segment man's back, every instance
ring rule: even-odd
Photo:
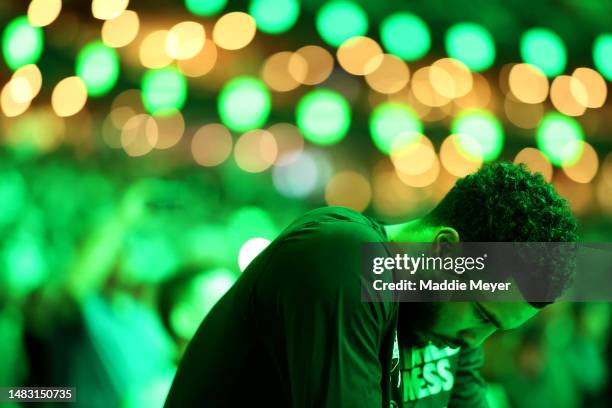
[[[269,406],[344,406],[359,407],[388,406],[389,373],[397,312],[397,305],[384,303],[362,303],[360,293],[360,245],[364,242],[386,242],[386,236],[382,227],[368,218],[345,208],[328,207],[312,211],[292,224],[259,256],[255,259],[232,288],[217,304],[206,318],[186,351],[166,403],[166,407],[205,406],[217,407],[251,405],[263,402]]]

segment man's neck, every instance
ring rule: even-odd
[[[423,218],[418,218],[407,222],[398,224],[388,225],[384,227],[388,237],[391,242],[431,242],[435,235],[435,231],[431,226],[427,224]]]

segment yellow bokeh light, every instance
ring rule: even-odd
[[[410,75],[408,65],[401,59],[391,54],[380,54],[369,61],[368,64],[373,64],[378,67],[370,73],[366,75],[365,79],[369,86],[374,90],[380,93],[387,94],[392,94],[400,91],[408,84]]]
[[[563,163],[562,166],[563,170],[567,176],[569,178],[575,182],[580,183],[590,183],[597,173],[599,165],[599,160],[595,149],[588,143],[581,141],[582,148],[581,149],[582,152],[578,160],[570,164]]]
[[[193,136],[191,147],[191,152],[194,159],[199,165],[209,167],[215,166],[221,164],[228,158],[231,153],[233,142],[232,137],[228,129],[224,126],[220,124],[208,124],[199,129]]]
[[[206,39],[204,26],[198,23],[190,21],[186,21],[177,24],[170,29],[166,37],[165,47],[167,55],[174,59],[183,60],[193,58],[202,50]]]
[[[115,18],[119,16],[128,6],[129,0],[93,0],[91,7],[93,16],[98,19],[107,20]]]
[[[297,50],[292,56],[289,62],[289,72],[294,79],[306,85],[316,85],[326,80],[330,75],[334,66],[334,60],[332,55],[325,49],[319,46],[311,45],[307,45]],[[304,67],[304,60],[306,63],[306,67]]]
[[[532,173],[540,173],[547,182],[551,181],[553,173],[553,168],[551,163],[545,155],[539,150],[535,148],[528,147],[521,150],[516,156],[514,160],[516,164],[522,163],[526,165]]]
[[[21,67],[15,71],[8,83],[13,100],[19,103],[29,102],[30,101],[37,96],[40,91],[42,83],[42,76],[40,71],[37,66],[33,64],[29,64]]]
[[[275,91],[284,92],[290,91],[298,87],[303,81],[306,76],[307,70],[307,63],[302,57],[298,55],[294,57],[292,52],[285,51],[273,54],[266,60],[262,68],[261,76],[268,86]],[[292,58],[294,58],[294,71],[293,76],[289,71],[289,64]],[[296,67],[301,66],[301,68]]]
[[[382,49],[378,43],[369,37],[361,36],[357,36],[348,39],[337,49],[337,58],[340,65],[344,70],[352,74],[361,76],[369,74],[375,71],[383,61],[380,57],[382,54]]]
[[[140,61],[142,65],[148,68],[161,68],[167,66],[172,62],[172,58],[166,53],[165,45],[168,32],[167,30],[156,30],[147,35],[140,44],[139,55]]]
[[[537,67],[533,65],[525,63],[513,65],[508,74],[508,83],[510,91],[520,102],[531,104],[542,103],[548,95],[549,87],[548,79],[542,71]]]
[[[260,129],[256,129],[245,133],[239,137],[234,148],[234,157],[238,167],[247,172],[254,173],[262,172],[270,167],[276,160],[278,152],[278,148],[274,137],[270,132]]]
[[[73,76],[65,78],[58,83],[53,90],[51,98],[51,104],[56,114],[61,117],[66,117],[74,115],[83,109],[87,100],[87,90],[85,84],[81,78],[77,76]]]
[[[157,143],[159,134],[156,122],[149,114],[137,114],[129,119],[122,128],[121,135],[121,144],[126,153],[130,156],[135,157],[142,156],[150,152]]]
[[[62,0],[33,0],[29,3],[27,14],[30,25],[37,27],[42,27],[51,24],[60,14],[62,6]]]
[[[449,135],[443,142],[440,149],[440,159],[445,169],[454,176],[463,177],[477,171],[482,165],[482,160],[473,154],[467,155],[461,152],[458,146],[457,135]]]
[[[158,137],[154,148],[159,149],[167,149],[173,147],[180,141],[183,136],[185,128],[185,122],[182,114],[179,110],[171,108],[165,111],[163,115],[153,116],[158,130]]]
[[[565,75],[560,75],[553,80],[550,90],[550,96],[553,106],[560,112],[569,116],[580,116],[585,112],[588,101],[588,95],[587,90],[583,83],[577,78]]]
[[[213,69],[217,61],[218,54],[216,45],[212,40],[206,39],[202,48],[193,58],[177,61],[178,68],[187,76],[192,77],[199,77],[207,74]]]
[[[243,12],[231,12],[222,16],[216,23],[213,30],[213,39],[218,46],[224,49],[231,50],[237,50],[246,47],[253,39],[256,33],[256,24],[254,18]]]
[[[473,84],[473,78],[471,72],[465,64],[458,60],[451,58],[443,58],[434,62],[431,66],[428,72],[430,81],[434,91],[445,98],[453,99],[462,97],[466,95],[472,90]]]
[[[487,108],[491,100],[491,88],[487,79],[482,75],[478,73],[471,73],[473,84],[471,90],[465,95],[454,100],[454,104],[458,106],[460,110],[471,108]]]
[[[367,208],[370,202],[372,195],[371,187],[367,179],[362,175],[353,171],[344,171],[336,174],[329,181],[325,189],[325,199],[328,205],[333,206],[342,206],[354,209],[355,211],[362,212]]]
[[[579,102],[583,96],[581,85],[583,86],[587,93],[585,104],[586,107],[591,108],[599,108],[605,103],[607,96],[607,86],[605,81],[601,75],[596,71],[590,68],[581,67],[575,70],[571,76],[578,81],[570,81],[570,90],[573,95]]]
[[[435,182],[439,174],[440,167],[439,162],[432,143],[426,136],[421,135],[417,143],[401,144],[392,148],[391,155],[391,159],[399,178],[403,183],[413,187],[425,187],[430,185]]]
[[[431,67],[423,67],[416,71],[413,76],[411,88],[417,100],[423,104],[430,107],[438,107],[446,105],[450,102],[450,98],[444,96],[435,91],[431,82],[431,77],[429,73]]]
[[[104,21],[101,34],[104,44],[110,47],[118,48],[123,47],[131,43],[136,37],[139,31],[140,25],[138,14],[135,12],[130,10],[126,10],[118,16],[112,19]]]
[[[29,108],[30,104],[30,100],[23,102],[19,102],[13,99],[13,93],[11,90],[11,80],[3,88],[0,94],[0,106],[4,115],[8,117],[14,117],[22,114]]]

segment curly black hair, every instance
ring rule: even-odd
[[[496,162],[484,166],[477,172],[459,180],[444,198],[424,219],[433,225],[443,225],[453,227],[458,233],[462,242],[529,242],[533,243],[552,242],[576,242],[578,238],[577,233],[577,222],[567,203],[539,173],[532,173],[525,165],[502,162]],[[556,298],[565,290],[572,278],[574,269],[570,254],[561,252],[567,250],[568,246],[557,246],[557,253],[551,254],[554,246],[533,244],[530,257],[539,252],[540,272],[543,268],[547,271],[545,282],[547,296]],[[534,284],[519,283],[525,296],[526,287]],[[542,287],[541,277],[537,286]],[[534,306],[542,302],[533,302]]]

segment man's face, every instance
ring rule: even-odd
[[[536,314],[538,310],[526,302],[451,302],[447,303],[438,303],[420,304],[419,309],[427,308],[427,311],[421,310],[420,316],[428,316],[428,323],[422,320],[417,324],[413,325],[413,339],[425,344],[431,342],[437,346],[462,347],[475,347],[480,345],[485,339],[498,330],[505,330],[515,328],[521,325]]]

